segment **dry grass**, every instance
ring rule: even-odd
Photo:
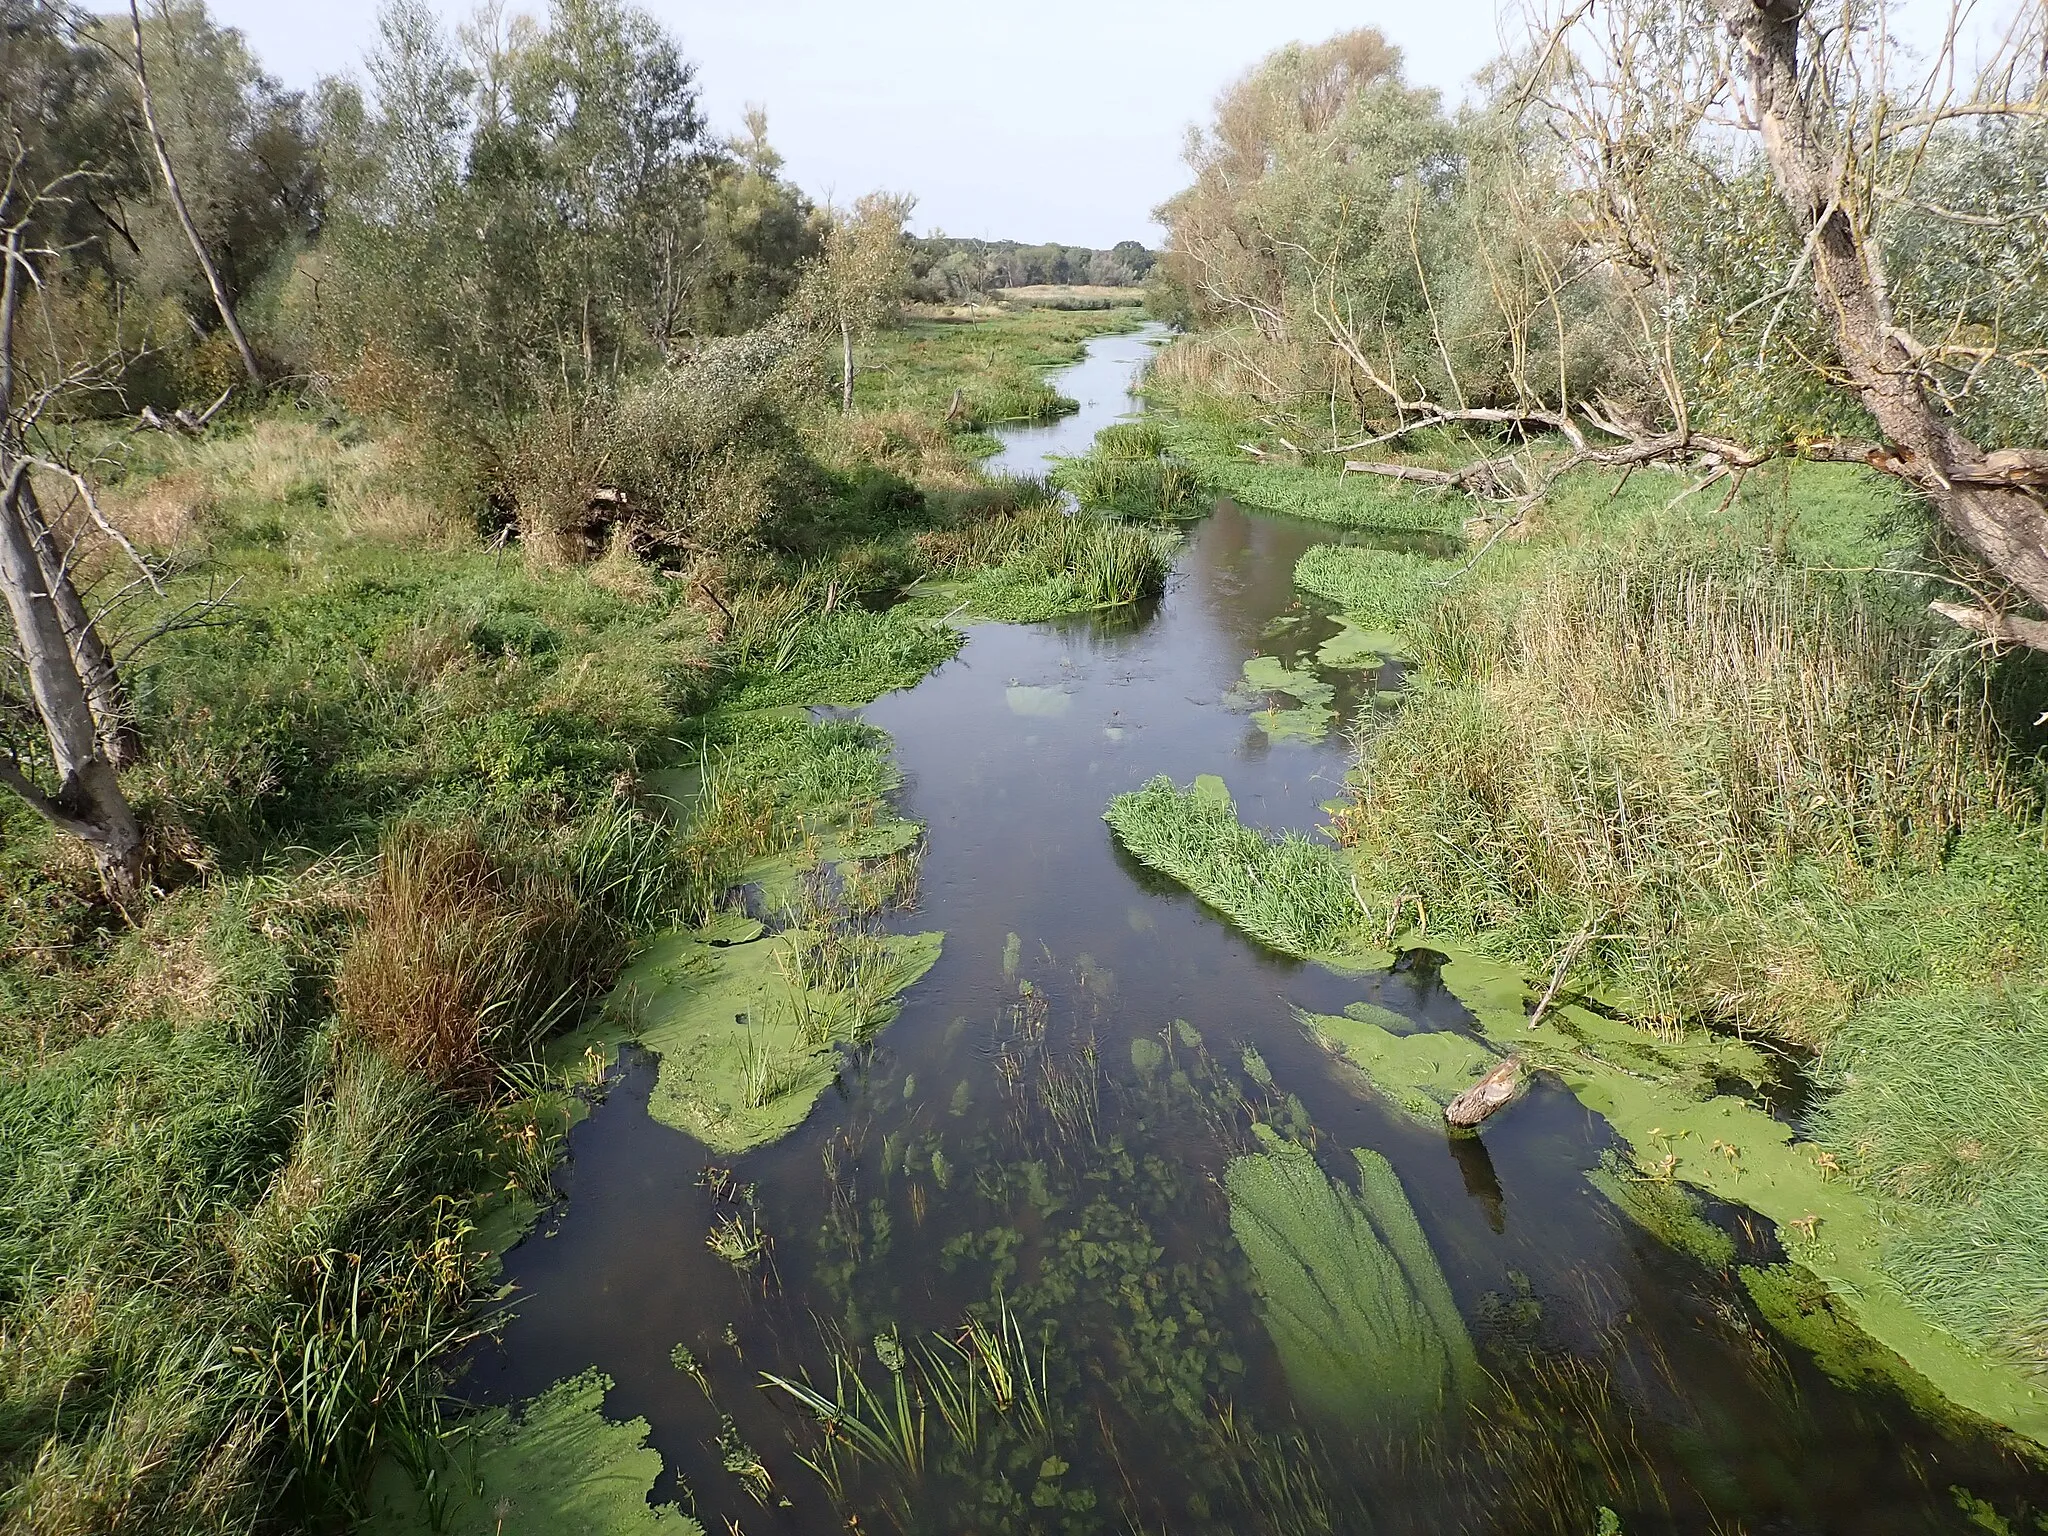
[[[341,1014],[354,1033],[395,1064],[457,1091],[482,1095],[492,1084],[495,1063],[510,1043],[537,1040],[580,999],[573,943],[583,915],[570,882],[520,867],[483,844],[474,827],[440,828],[406,822],[385,837],[378,877],[364,919],[342,963],[334,988]]]
[[[820,418],[807,429],[811,444],[822,463],[845,470],[865,466],[885,469],[929,490],[967,491],[982,483],[973,459],[962,453],[944,424],[927,413],[906,409],[860,411],[851,415]]]

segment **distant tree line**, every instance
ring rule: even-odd
[[[909,298],[924,302],[957,303],[985,297],[1004,289],[1040,285],[1091,285],[1130,287],[1142,285],[1152,271],[1158,255],[1137,241],[1125,240],[1106,250],[1056,244],[1026,245],[1012,241],[986,241],[937,235],[911,239]]]

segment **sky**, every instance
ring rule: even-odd
[[[1106,247],[1124,239],[1159,242],[1149,212],[1186,182],[1180,151],[1189,125],[1206,120],[1216,95],[1268,52],[1291,41],[1318,41],[1351,27],[1376,26],[1405,53],[1409,78],[1459,99],[1473,74],[1501,50],[1496,0],[1038,0],[1004,6],[956,0],[644,0],[699,65],[706,110],[718,133],[738,132],[747,105],[762,105],[788,174],[812,197],[845,202],[871,190],[909,192],[919,199],[912,223],[920,232]],[[217,21],[241,29],[268,70],[289,86],[307,87],[323,74],[356,72],[375,34],[376,0],[209,0]],[[451,19],[469,13],[471,0],[434,0]]]

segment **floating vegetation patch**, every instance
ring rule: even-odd
[[[1290,668],[1274,656],[1256,656],[1243,663],[1243,681],[1224,699],[1227,705],[1251,710],[1254,722],[1273,740],[1321,741],[1338,717],[1332,706],[1337,691],[1308,668]],[[1295,701],[1292,708],[1283,708],[1274,697],[1281,694]]]
[[[1411,552],[1360,546],[1318,545],[1307,550],[1296,564],[1294,579],[1296,586],[1328,601],[1351,620],[1368,630],[1403,633],[1426,606],[1433,602],[1459,567],[1456,563],[1432,559]]]
[[[1425,1122],[1441,1123],[1445,1107],[1498,1061],[1498,1055],[1486,1045],[1457,1031],[1409,1029],[1398,1033],[1374,1017],[1388,1010],[1360,1010],[1336,1016],[1299,1013],[1300,1022],[1327,1047],[1339,1053],[1370,1082],[1371,1087],[1405,1112]]]
[[[1312,1410],[1356,1426],[1416,1424],[1438,1413],[1467,1391],[1478,1375],[1476,1355],[1442,1273],[1391,1165],[1371,1150],[1355,1150],[1362,1188],[1357,1195],[1328,1179],[1307,1150],[1261,1126],[1262,1151],[1231,1160],[1226,1175],[1232,1231],[1251,1264],[1267,1325],[1297,1398]]]
[[[1335,670],[1369,670],[1379,668],[1388,660],[1403,656],[1406,650],[1398,636],[1365,628],[1347,617],[1339,617],[1339,631],[1319,644],[1315,658],[1318,666]]]
[[[708,943],[701,930],[676,930],[654,941],[621,977],[610,1018],[565,1039],[558,1051],[575,1056],[595,1044],[635,1039],[660,1056],[660,1070],[648,1107],[654,1118],[697,1137],[719,1153],[734,1154],[776,1139],[802,1123],[838,1073],[838,1047],[871,1039],[895,1014],[901,994],[937,962],[943,934],[883,935],[823,928],[794,928],[745,943]]]
[[[1278,949],[1304,957],[1334,954],[1355,936],[1360,912],[1338,849],[1294,833],[1273,840],[1239,822],[1222,779],[1205,775],[1185,792],[1163,775],[1111,801],[1103,816],[1128,850],[1145,864],[1177,880],[1254,937]]]
[[[644,1418],[610,1422],[600,1412],[612,1379],[593,1370],[559,1383],[515,1412],[490,1410],[471,1420],[450,1447],[450,1464],[443,1472],[432,1503],[388,1457],[376,1475],[362,1536],[595,1536],[704,1536],[703,1526],[672,1504],[650,1505],[647,1499],[663,1468],[662,1455],[648,1446],[649,1425]]]

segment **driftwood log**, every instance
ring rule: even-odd
[[[1524,1083],[1524,1073],[1519,1059],[1511,1057],[1500,1062],[1475,1084],[1455,1097],[1445,1109],[1445,1118],[1451,1126],[1462,1128],[1474,1128],[1516,1097]]]
[[[159,413],[152,406],[144,405],[138,419],[139,429],[158,431],[173,435],[200,436],[232,395],[232,388],[224,392],[205,410],[196,414],[183,407],[176,408],[167,416]]]

